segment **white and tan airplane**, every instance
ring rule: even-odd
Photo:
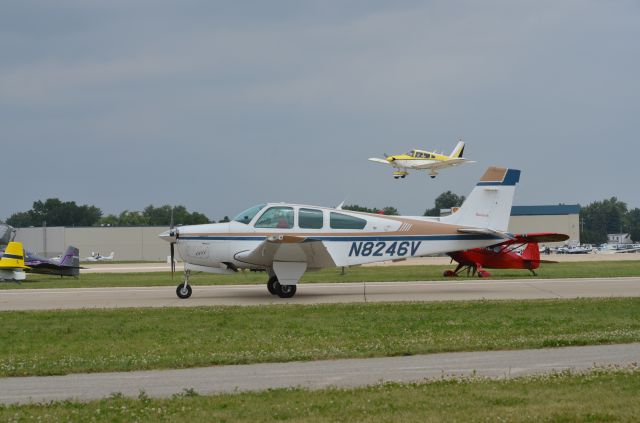
[[[489,167],[459,210],[452,215],[438,218],[389,216],[348,211],[322,207],[280,203],[260,204],[244,211],[227,223],[173,227],[158,236],[170,243],[171,258],[174,258],[174,244],[184,262],[184,280],[177,288],[178,298],[189,298],[193,290],[188,282],[191,271],[229,274],[242,269],[266,270],[269,276],[267,287],[270,293],[285,298],[293,297],[300,279],[307,270],[334,267],[344,267],[490,246],[510,237],[506,233],[515,188],[520,176],[520,170]]]
[[[465,143],[460,140],[450,155],[443,154],[414,149],[405,154],[388,156],[385,155],[385,159],[375,158],[369,158],[369,160],[378,163],[386,164],[392,166],[394,169],[393,175],[395,179],[404,178],[408,175],[408,170],[420,170],[429,171],[429,177],[434,178],[438,175],[438,171],[445,168],[456,166],[467,163],[475,163],[462,157],[463,155]]]

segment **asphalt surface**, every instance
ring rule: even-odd
[[[65,376],[0,378],[0,403],[48,402],[54,400],[74,399],[84,401],[106,397],[116,392],[135,397],[142,391],[152,397],[167,397],[191,388],[200,394],[265,390],[274,388],[301,387],[315,389],[330,387],[352,387],[372,385],[384,382],[412,382],[462,376],[478,376],[496,378],[505,378],[567,370],[582,371],[598,366],[627,366],[640,362],[640,343],[631,344],[506,351],[449,353],[398,357],[301,362],[224,366],[175,370],[143,371],[120,373],[75,374]]]
[[[499,299],[537,299],[599,297],[640,297],[640,277],[624,278],[552,279],[482,280],[477,279],[423,282],[381,282],[314,284],[299,284],[296,296],[290,299],[283,299],[268,294],[265,285],[193,286],[193,296],[186,300],[177,299],[174,286],[154,287],[38,289],[16,289],[0,291],[0,311],[13,310],[37,310],[97,308],[148,307],[180,307],[225,305],[300,304],[412,301],[433,301]]]

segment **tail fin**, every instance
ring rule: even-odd
[[[110,260],[114,259],[114,254],[116,254],[112,251],[109,256],[104,257],[107,259],[111,259]]]
[[[463,156],[464,148],[465,144],[463,141],[459,141],[452,152],[449,157],[452,158],[462,158]]]
[[[540,256],[539,247],[537,243],[528,243],[526,247],[523,251],[521,257],[525,260],[538,261],[540,260]]]
[[[515,186],[519,181],[521,170],[494,167],[489,167],[458,211],[449,216],[441,218],[440,222],[451,224],[479,228],[484,228],[503,232],[507,231],[515,190]]]
[[[10,242],[7,246],[4,252],[0,258],[0,269],[23,269],[27,268],[24,263],[24,252],[22,243],[18,242]]]
[[[65,252],[60,262],[61,266],[76,267],[80,266],[79,254],[79,250],[75,247],[69,246]]]

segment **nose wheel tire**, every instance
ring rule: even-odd
[[[178,297],[182,299],[186,299],[190,297],[192,293],[192,289],[190,285],[187,284],[186,287],[184,283],[182,283],[177,286],[176,293]]]

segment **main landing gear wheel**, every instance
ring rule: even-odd
[[[269,292],[273,295],[277,295],[281,298],[290,298],[294,296],[297,290],[296,285],[281,285],[278,280],[276,276],[272,276],[267,283],[267,288]]]
[[[279,287],[279,284],[278,279],[274,276],[268,280],[267,285],[268,292],[273,295],[277,295],[278,291],[276,287],[276,283]]]
[[[280,285],[278,281],[279,288],[280,287],[279,291],[277,295],[281,298],[290,298],[294,296],[297,290],[296,285]]]
[[[182,299],[186,299],[190,297],[192,293],[192,289],[190,285],[182,283],[177,286],[176,293],[178,297]]]

